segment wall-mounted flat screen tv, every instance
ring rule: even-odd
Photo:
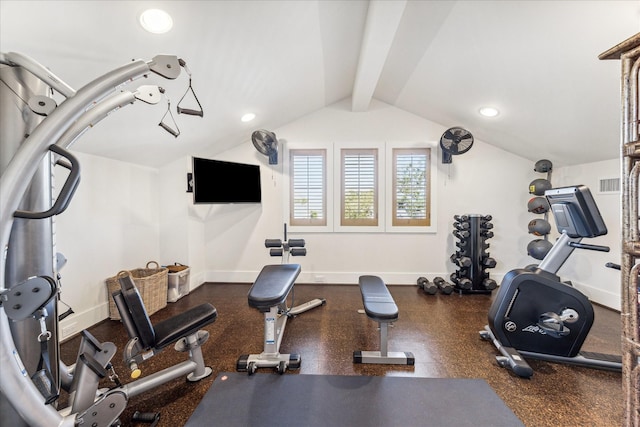
[[[193,196],[194,204],[237,203],[261,203],[261,190],[260,169],[259,165],[254,165],[222,161],[193,157]]]

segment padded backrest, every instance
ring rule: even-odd
[[[155,346],[155,334],[153,326],[146,311],[143,301],[132,279],[131,275],[123,275],[118,277],[124,299],[126,305],[131,319],[137,331],[138,338],[144,348],[150,348]]]

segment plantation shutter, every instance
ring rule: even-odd
[[[430,226],[430,148],[417,148],[415,149],[393,149],[393,211],[392,226]]]
[[[341,226],[378,226],[377,161],[377,149],[372,149],[341,149],[342,179],[341,208]]]
[[[326,209],[326,150],[321,149],[317,150],[290,150],[290,157],[291,184],[290,193],[290,224],[296,226],[303,226],[326,225],[327,220]]]

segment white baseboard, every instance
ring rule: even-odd
[[[387,284],[400,285],[416,285],[418,277],[423,276],[430,280],[439,276],[449,281],[450,272],[440,273],[396,272],[309,272],[302,271],[296,283],[319,284],[325,283],[330,284],[352,284],[357,285],[359,276],[364,275],[373,275],[381,277]],[[230,283],[252,283],[260,272],[258,271],[208,271],[205,276],[207,282]],[[490,277],[500,284],[504,274],[497,274],[490,273]]]
[[[590,301],[618,311],[622,310],[621,309],[621,295],[617,293],[610,292],[595,288],[591,286],[580,283],[572,282],[573,286],[588,297]]]
[[[104,303],[78,313],[73,314],[59,322],[59,327],[60,341],[63,342],[67,339],[92,326],[109,317],[109,304],[106,302]]]

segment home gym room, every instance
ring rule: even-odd
[[[0,1],[0,191],[0,221],[3,251],[0,275],[0,425],[227,426],[563,425],[638,426],[638,298],[635,261],[638,221],[628,219],[638,204],[631,168],[638,157],[631,143],[638,140],[638,73],[640,6],[637,1],[385,1],[381,0],[227,1]],[[530,349],[505,342],[514,310],[541,306],[525,333],[572,345],[568,356],[548,357],[552,350]],[[372,182],[362,188],[355,220],[346,214],[345,173],[348,158],[373,160]],[[399,197],[398,159],[408,152],[417,163],[425,193],[410,193],[409,201],[423,203],[414,216]],[[311,183],[301,198],[294,177],[311,178],[310,160],[322,158],[320,207],[310,208]],[[150,8],[168,13],[172,23],[161,31],[142,27],[141,14]],[[213,178],[195,165],[234,168]],[[569,224],[554,219],[569,205]],[[607,354],[615,362],[589,363]],[[294,161],[303,159],[308,169],[296,170]],[[553,289],[541,297],[536,288]]]

